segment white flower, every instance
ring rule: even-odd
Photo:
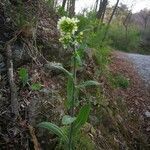
[[[76,34],[75,34],[78,29],[78,25],[77,25],[79,21],[77,18],[61,17],[63,18],[59,19],[57,26],[57,27],[60,32],[60,38],[59,40],[63,45],[65,49],[69,44],[78,45],[80,40],[79,40],[80,38],[78,37],[82,36],[82,32],[81,31],[80,36]]]
[[[74,35],[75,33],[78,29],[77,23],[80,21],[76,18],[62,17],[63,18],[59,19],[57,27],[61,34],[62,35],[69,34]]]

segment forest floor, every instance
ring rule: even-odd
[[[141,69],[145,68],[145,72],[146,76],[149,72],[148,65],[148,58],[143,60],[143,56],[135,54],[136,55],[114,51],[110,57],[111,62],[108,67],[114,78],[117,74],[125,76],[130,81],[130,85],[127,88],[117,87],[114,88],[109,85],[108,80],[105,76],[100,77],[99,81],[102,85],[102,91],[105,96],[100,98],[100,102],[93,104],[92,102],[92,109],[91,114],[89,118],[89,122],[94,128],[96,132],[89,131],[93,136],[95,140],[94,141],[98,149],[104,146],[104,149],[116,149],[116,144],[124,146],[125,141],[129,145],[135,145],[138,147],[139,143],[138,139],[140,139],[142,133],[142,137],[146,138],[146,144],[150,143],[150,94],[148,90],[148,86],[145,86],[145,81],[138,71]],[[35,120],[37,124],[42,121],[47,120],[55,122],[59,122],[59,121],[64,113],[63,100],[65,97],[64,93],[65,85],[65,80],[62,74],[58,75],[50,75],[47,70],[46,73],[43,68],[39,68],[36,64],[26,64],[24,67],[28,69],[30,77],[33,81],[40,82],[43,86],[43,90],[36,92],[29,90],[27,86],[23,88],[19,86],[19,84],[17,72],[15,72],[16,83],[19,88],[18,93],[19,98],[20,102],[24,107],[20,113],[26,115],[22,115],[22,120],[20,124],[22,125],[22,122],[27,122],[28,118]],[[2,126],[0,139],[3,141],[0,145],[4,149],[11,149],[10,146],[15,147],[20,142],[13,142],[18,139],[22,141],[21,137],[28,133],[26,127],[19,126],[19,130],[17,135],[22,135],[12,137],[9,130],[14,131],[14,125],[9,112],[7,109],[8,107],[9,97],[8,99],[9,90],[5,90],[3,83],[4,77],[0,83],[1,90],[3,94],[4,99],[2,103],[1,109],[0,122],[3,126]],[[95,67],[93,60],[90,63],[88,59],[86,63],[86,71],[81,72],[78,76],[88,78],[92,78],[94,75],[93,71]],[[52,143],[45,141],[47,134],[41,138],[41,135],[37,133],[38,139],[42,139],[40,142],[41,147],[49,147]],[[146,66],[141,65],[136,65],[133,60],[136,59],[135,56],[139,56],[137,58],[137,62],[144,64],[144,60],[146,65]],[[26,136],[24,139],[24,143],[27,143],[28,139]],[[37,104],[34,106],[28,104],[33,104],[35,99]],[[135,116],[137,116],[138,121],[134,121]],[[137,66],[143,67],[137,70]],[[6,83],[6,89],[9,88]],[[121,102],[123,100],[126,105]],[[99,107],[100,104],[103,107]],[[22,144],[24,148],[25,144]],[[49,96],[52,94],[54,96]],[[44,143],[42,143],[44,138]],[[34,108],[35,106],[39,107]],[[7,138],[5,137],[7,134]],[[49,143],[46,145],[45,143]]]
[[[113,54],[113,60],[111,66],[113,66],[113,72],[120,72],[130,79],[131,81],[131,87],[126,90],[124,94],[126,95],[126,101],[131,110],[135,111],[139,117],[143,118],[143,120],[146,120],[145,125],[145,130],[149,136],[150,134],[150,56],[148,55],[133,54],[116,51]]]

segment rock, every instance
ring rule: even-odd
[[[0,45],[4,45],[6,41],[10,40],[12,38],[13,28],[9,23],[8,21],[7,23],[7,17],[5,15],[4,9],[2,4],[0,2]]]
[[[0,54],[0,73],[4,72],[6,70],[4,61],[4,57]]]
[[[13,47],[12,48],[13,52],[13,56],[14,66],[18,66],[17,67],[30,60],[32,58],[28,55],[27,51],[28,50],[24,48],[22,44],[18,43],[15,43]]]
[[[147,127],[146,130],[148,132],[150,132],[150,127]]]
[[[3,56],[0,54],[0,62],[3,62],[4,60]]]
[[[146,111],[145,114],[146,117],[149,118],[150,118],[150,112],[148,111]]]
[[[22,44],[15,43],[12,47],[13,59],[14,67],[19,67],[19,66],[24,64],[22,63],[25,63],[31,60],[31,58],[28,54],[27,51],[28,50],[24,48]],[[0,54],[0,73],[4,72],[5,70],[6,72],[6,63],[5,65],[6,60],[4,58],[2,54]]]

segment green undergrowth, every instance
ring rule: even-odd
[[[106,37],[105,41],[104,39],[104,35],[106,30],[106,24],[102,23],[95,18],[95,14],[96,15],[94,12],[90,12],[85,16],[81,15],[77,16],[80,20],[79,27],[79,29],[84,31],[84,41],[87,45],[87,47],[92,49],[93,55],[93,57],[96,62],[99,66],[98,72],[101,73],[106,73],[107,67],[109,63],[110,62],[109,57],[111,50],[111,48],[109,46],[111,42],[111,40]]]
[[[110,48],[109,48],[105,46],[106,47],[101,47],[97,49],[94,49],[94,55],[96,63],[99,65],[99,69],[98,69],[101,74],[107,73],[108,69],[107,71],[108,64],[110,63],[109,54],[110,56]]]
[[[113,75],[110,74],[108,77],[108,79],[112,87],[116,88],[127,89],[128,88],[130,84],[130,80],[123,75],[119,74]]]

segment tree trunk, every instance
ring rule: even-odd
[[[144,28],[146,31],[148,19],[147,17],[144,21]]]
[[[117,0],[116,4],[114,8],[110,18],[108,22],[108,26],[109,26],[111,22],[117,8],[119,3],[119,0]]]
[[[99,0],[96,0],[95,5],[94,11],[97,12],[97,11]]]
[[[97,19],[101,19],[102,10],[103,0],[100,0],[99,7],[99,9],[97,13]]]
[[[108,0],[106,0],[106,2],[104,4],[103,10],[101,18],[101,22],[103,22],[106,10],[107,4],[108,4]]]
[[[63,0],[62,4],[62,8],[65,9],[66,4],[67,0]]]
[[[56,9],[58,1],[56,0],[54,0],[54,7],[53,5],[54,9]]]
[[[99,9],[97,13],[97,19],[101,20],[102,21],[103,21],[106,10],[106,7],[108,3],[108,0],[101,0],[99,4]]]
[[[123,20],[123,24],[125,28],[126,33],[125,31],[126,35],[125,34],[126,37],[126,43],[128,39],[128,29],[130,18],[131,20],[131,14],[132,16],[131,10],[127,15],[124,21]]]
[[[118,5],[120,0],[117,0],[117,1],[114,8],[110,18],[107,25],[104,35],[102,42],[105,40],[109,27],[111,22],[116,10],[117,10]]]
[[[70,4],[70,0],[67,0],[67,12],[69,13]]]
[[[75,14],[75,0],[70,0],[69,15],[71,17],[73,17]]]

